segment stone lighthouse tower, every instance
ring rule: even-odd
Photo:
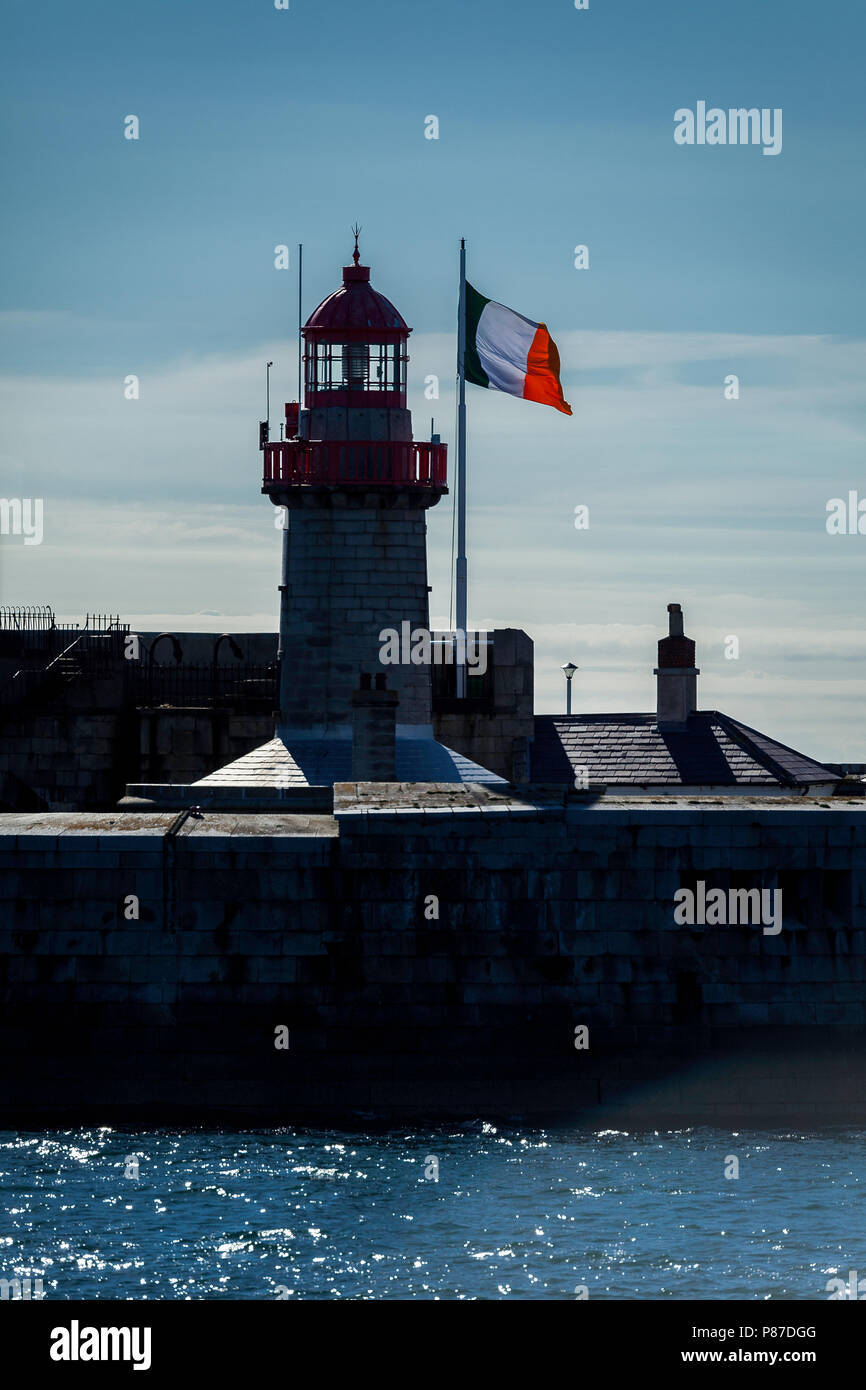
[[[352,695],[362,672],[381,673],[379,632],[407,619],[413,630],[429,626],[426,550],[426,512],[446,491],[446,445],[414,442],[406,395],[409,327],[391,302],[371,287],[369,268],[360,264],[356,245],[352,264],[343,270],[343,284],[320,304],[304,326],[305,410],[299,420],[296,406],[287,406],[287,441],[266,445],[263,490],[275,504],[289,508],[288,569],[283,601],[280,727],[288,737],[330,736],[350,720]],[[397,665],[387,668],[388,686],[399,694],[398,723],[403,730],[431,725],[430,673],[420,666]]]
[[[205,780],[212,782],[253,762],[263,772],[263,753],[273,760],[283,786],[321,786],[344,780],[501,781],[492,774],[436,742],[433,738],[430,663],[381,664],[382,632],[429,630],[426,515],[446,491],[446,445],[413,440],[406,381],[410,329],[394,305],[370,285],[370,269],[361,264],[356,235],[353,263],[343,269],[342,284],[317,307],[304,326],[305,402],[286,405],[286,439],[274,443],[263,438],[263,492],[287,513],[281,596],[279,718],[274,742]],[[357,747],[388,746],[393,749],[391,766],[366,775],[359,773]],[[371,740],[370,720],[379,731]]]

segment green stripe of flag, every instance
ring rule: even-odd
[[[467,281],[466,286],[466,335],[464,365],[466,381],[485,388],[489,388],[489,379],[481,364],[476,345],[478,323],[485,307],[490,301],[475,290]]]

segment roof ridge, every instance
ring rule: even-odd
[[[773,758],[771,754],[758,746],[748,735],[755,734],[762,738],[766,738],[772,743],[776,742],[758,731],[744,725],[719,711],[715,711],[717,718],[727,734],[740,747],[775,776],[782,785],[793,786],[799,785],[797,779]],[[786,750],[796,754],[796,750]]]
[[[537,713],[532,716],[536,719],[557,720],[567,720],[604,719],[608,720],[625,719],[644,719],[655,720],[657,716],[655,711],[626,711],[598,712],[584,711],[571,714],[543,714]]]
[[[827,777],[839,780],[838,774],[833,773],[826,766],[810,756],[804,754],[790,746],[783,743],[779,740],[754,729],[731,716],[721,716],[749,734],[756,735],[788,753],[790,753],[824,773]]]

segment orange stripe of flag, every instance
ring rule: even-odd
[[[544,324],[539,323],[527,357],[527,366],[523,394],[525,399],[551,406],[568,415],[572,415],[572,408],[564,399],[560,378],[560,357],[556,346]]]

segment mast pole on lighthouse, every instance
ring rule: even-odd
[[[278,648],[277,657],[279,676],[280,706],[278,718],[280,726],[285,723],[286,713],[284,696],[285,684],[282,677],[282,670],[286,657],[286,648],[288,640],[290,615],[289,610],[289,583],[290,561],[289,508],[285,505],[281,509],[282,532],[281,543],[281,578],[279,587],[280,601]],[[303,407],[303,351],[302,282],[303,246],[299,242],[298,247],[298,415]]]

